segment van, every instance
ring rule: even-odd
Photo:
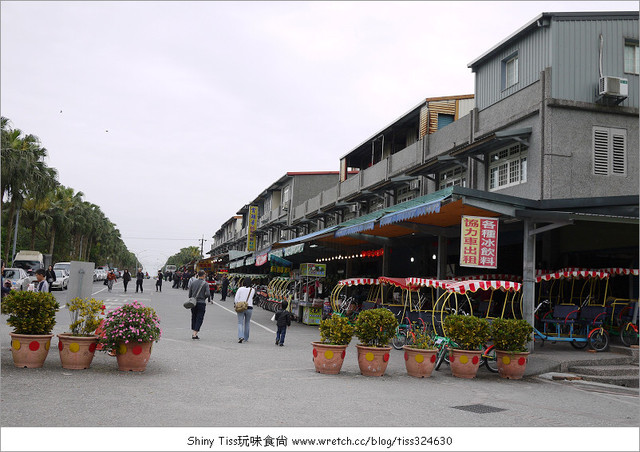
[[[175,273],[176,269],[176,266],[174,265],[166,265],[165,268],[165,273],[169,272],[174,273]]]
[[[16,255],[13,262],[13,267],[21,268],[30,273],[34,273],[37,269],[44,269],[44,258],[43,254],[37,251],[27,250],[20,250]]]
[[[59,270],[57,269],[64,270],[68,273],[66,274],[70,274],[70,270],[71,264],[70,262],[57,262],[53,267],[54,270]]]

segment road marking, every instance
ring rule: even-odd
[[[251,320],[251,324],[252,323],[274,334],[277,332],[253,320]],[[217,302],[213,300],[213,304],[214,304],[235,315],[237,315],[237,313],[233,310],[231,310],[221,305]]]

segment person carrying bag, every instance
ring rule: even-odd
[[[202,325],[206,309],[206,301],[211,299],[208,283],[204,280],[206,273],[203,269],[198,272],[198,279],[192,283],[189,289],[189,300],[183,304],[185,307],[193,301],[191,300],[195,300],[193,307],[191,308],[191,319],[192,339],[197,340],[201,339],[197,336]],[[203,290],[205,288],[208,290]]]
[[[238,343],[246,342],[249,338],[251,317],[253,310],[253,298],[255,294],[255,290],[251,288],[251,279],[247,277],[243,281],[242,286],[236,291],[234,302],[234,307],[237,313],[238,321]]]

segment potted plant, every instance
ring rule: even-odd
[[[521,379],[524,374],[529,354],[527,351],[527,344],[532,338],[533,327],[526,320],[522,319],[496,319],[492,322],[491,329],[491,333],[496,350],[496,358],[499,375],[503,378],[514,379]]]
[[[143,305],[138,302],[134,301],[109,312],[104,321],[103,327],[104,331],[100,341],[104,346],[103,351],[115,351],[119,370],[126,371],[144,371],[150,357],[153,342],[157,342],[161,336],[160,321],[154,309]]]
[[[354,333],[354,328],[350,323],[347,318],[339,315],[334,314],[326,319],[321,321],[319,326],[321,338],[321,342],[312,342],[313,350],[313,359],[316,371],[325,374],[338,374],[342,366],[346,352],[346,349],[350,342]]]
[[[67,303],[72,323],[69,325],[70,332],[58,334],[59,341],[58,346],[62,367],[66,369],[85,369],[89,368],[93,359],[99,339],[99,337],[95,332],[101,321],[98,314],[104,314],[105,307],[102,302],[91,298],[74,298]]]
[[[12,291],[2,299],[1,309],[2,314],[8,314],[7,324],[15,329],[11,334],[11,349],[15,367],[38,368],[42,367],[49,351],[51,338],[53,337],[52,330],[56,323],[56,313],[59,309],[59,305],[55,298],[52,294],[44,292],[18,291]]]
[[[455,344],[449,355],[451,369],[454,376],[465,378],[474,378],[478,370],[483,347],[490,337],[490,326],[487,319],[464,315],[450,315],[445,318],[444,325],[445,333]]]
[[[361,373],[366,376],[382,376],[386,370],[390,354],[391,347],[387,345],[395,334],[398,323],[397,319],[392,312],[384,308],[376,308],[362,311],[358,316],[355,323],[355,334],[361,342],[356,346],[358,353],[358,362]]]
[[[435,365],[438,350],[435,348],[433,339],[423,331],[413,331],[410,333],[412,344],[403,346],[404,352],[405,364],[408,375],[420,378],[430,377]]]

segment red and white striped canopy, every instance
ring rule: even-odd
[[[505,274],[482,274],[478,275],[456,276],[452,280],[454,281],[481,280],[491,280],[514,281],[522,281],[522,276],[517,275]]]
[[[407,284],[407,278],[390,277],[382,276],[377,279],[382,283],[388,284],[405,289],[410,289]]]
[[[377,285],[380,284],[379,280],[376,278],[351,278],[349,279],[341,280],[336,284],[341,285],[350,286],[365,285],[369,285],[373,284]]]
[[[424,278],[410,277],[406,279],[406,284],[407,286],[416,288],[423,287],[441,288],[446,289],[448,285],[454,282],[453,280],[441,280],[430,278]]]
[[[557,272],[540,275],[536,277],[536,282],[546,281],[558,279],[570,279],[591,278],[606,279],[611,275],[607,272],[602,270],[576,270],[570,271],[566,270],[562,270]]]
[[[470,280],[466,281],[454,282],[445,287],[449,292],[460,293],[462,294],[466,292],[475,292],[479,290],[496,290],[511,291],[515,292],[521,290],[521,284],[513,281],[495,280]]]
[[[632,275],[637,276],[640,274],[640,270],[638,269],[624,268],[604,268],[606,269],[601,269],[598,271],[603,271],[610,274],[611,276],[622,275]]]

